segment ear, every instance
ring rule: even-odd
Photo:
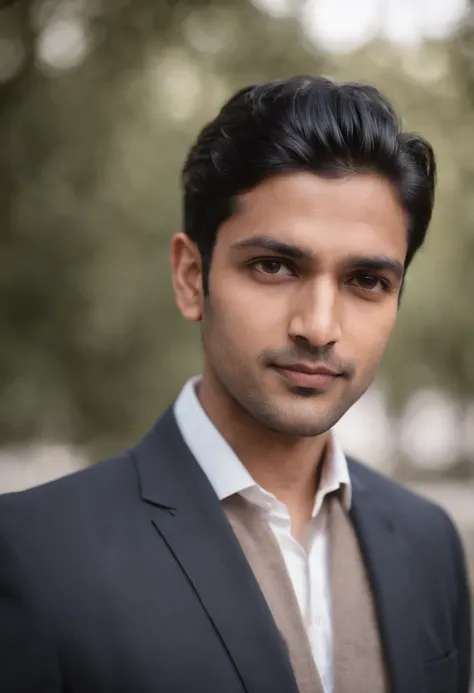
[[[203,298],[202,265],[200,253],[195,243],[185,233],[178,233],[173,236],[171,243],[170,254],[173,288],[177,305],[184,318],[192,322],[197,322],[202,319],[203,311]]]

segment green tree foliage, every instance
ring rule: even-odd
[[[321,55],[308,42],[297,19],[271,17],[243,0],[162,0],[27,0],[4,2],[0,4],[0,389],[0,443],[40,437],[71,441],[104,451],[118,448],[144,430],[174,396],[183,379],[200,368],[198,332],[183,324],[173,305],[168,266],[169,236],[181,226],[179,174],[186,151],[199,128],[237,87],[251,82],[303,72],[328,74],[337,78],[373,82],[391,97],[409,127],[422,133],[434,144],[439,160],[438,204],[427,243],[409,274],[399,323],[383,369],[394,402],[399,404],[418,386],[442,385],[464,400],[472,399],[474,388],[473,234],[474,130],[474,23],[468,19],[455,39],[402,50],[377,40],[351,56]],[[60,71],[40,60],[45,29],[60,18],[79,21],[87,28],[88,52],[75,68]],[[2,46],[21,48],[23,59],[9,77],[2,68]]]

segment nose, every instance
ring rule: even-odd
[[[333,345],[341,339],[341,318],[340,313],[341,309],[338,288],[330,277],[319,277],[315,283],[304,287],[295,298],[294,308],[291,314],[289,326],[289,336],[295,342],[317,349],[321,349]]]

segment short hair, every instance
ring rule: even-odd
[[[208,274],[218,229],[233,213],[235,196],[252,189],[270,176],[289,172],[308,171],[324,177],[338,177],[353,173],[376,173],[385,177],[393,186],[408,219],[408,247],[405,264],[406,270],[423,242],[432,214],[436,176],[436,165],[434,153],[430,145],[415,133],[404,132],[391,104],[375,87],[354,83],[339,83],[323,77],[297,76],[292,78],[249,86],[237,92],[223,107],[215,119],[204,127],[190,151],[183,170],[184,204],[184,232],[196,243],[202,259],[204,292],[208,293]]]

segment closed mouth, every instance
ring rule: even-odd
[[[313,366],[306,364],[300,363],[302,364],[279,365],[275,365],[275,368],[283,370],[288,370],[302,373],[310,375],[320,375],[327,376],[338,377],[342,375],[342,373],[322,365],[318,366]]]

